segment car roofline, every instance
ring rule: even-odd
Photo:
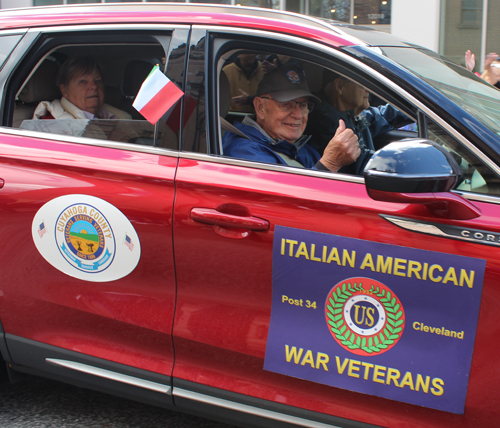
[[[78,25],[74,22],[70,23],[67,19],[69,15],[79,16],[87,14],[93,14],[83,23],[80,16],[79,24],[83,25],[93,23],[100,23],[99,15],[116,15],[118,20],[113,23],[119,22],[118,14],[124,19],[120,22],[137,22],[137,14],[143,14],[144,24],[155,20],[151,13],[158,13],[162,19],[167,18],[166,13],[180,13],[194,10],[198,11],[198,17],[207,17],[204,22],[192,22],[192,24],[208,25],[210,21],[209,17],[216,15],[222,18],[229,15],[237,15],[248,20],[247,24],[251,27],[252,21],[257,25],[261,22],[275,19],[279,19],[299,27],[313,29],[328,33],[334,32],[337,39],[344,39],[344,43],[339,43],[335,45],[367,45],[365,42],[347,33],[332,23],[316,17],[285,11],[253,7],[244,7],[228,5],[185,3],[168,3],[164,4],[152,3],[99,3],[93,4],[54,5],[18,8],[0,10],[0,31],[20,29],[28,27],[32,28],[52,26]],[[136,21],[129,15],[133,11]],[[292,31],[284,31],[290,35]],[[46,19],[39,19],[42,15]],[[228,25],[227,21],[224,25]]]

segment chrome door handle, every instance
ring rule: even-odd
[[[222,227],[239,228],[254,231],[265,231],[269,230],[269,221],[253,216],[242,216],[224,213],[216,210],[217,209],[201,208],[192,208],[190,217],[194,221],[210,225],[213,225]]]

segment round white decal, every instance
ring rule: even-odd
[[[141,250],[138,235],[129,220],[116,207],[101,199],[92,196],[74,194],[56,198],[43,205],[35,215],[32,226],[32,234],[35,245],[42,256],[54,267],[66,274],[79,279],[97,282],[103,282],[117,280],[127,275],[133,271],[139,262]]]

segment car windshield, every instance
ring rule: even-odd
[[[464,68],[431,51],[423,49],[388,47],[381,48],[383,54],[418,75],[424,80],[452,100],[498,135],[500,135],[500,91]]]

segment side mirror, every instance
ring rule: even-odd
[[[424,139],[407,139],[389,144],[375,153],[364,169],[365,184],[369,195],[372,199],[389,202],[412,203],[418,203],[426,205],[429,210],[440,217],[463,220],[479,217],[481,213],[480,209],[466,199],[454,193],[450,192],[462,175],[460,167],[450,154],[443,148],[432,141]]]

